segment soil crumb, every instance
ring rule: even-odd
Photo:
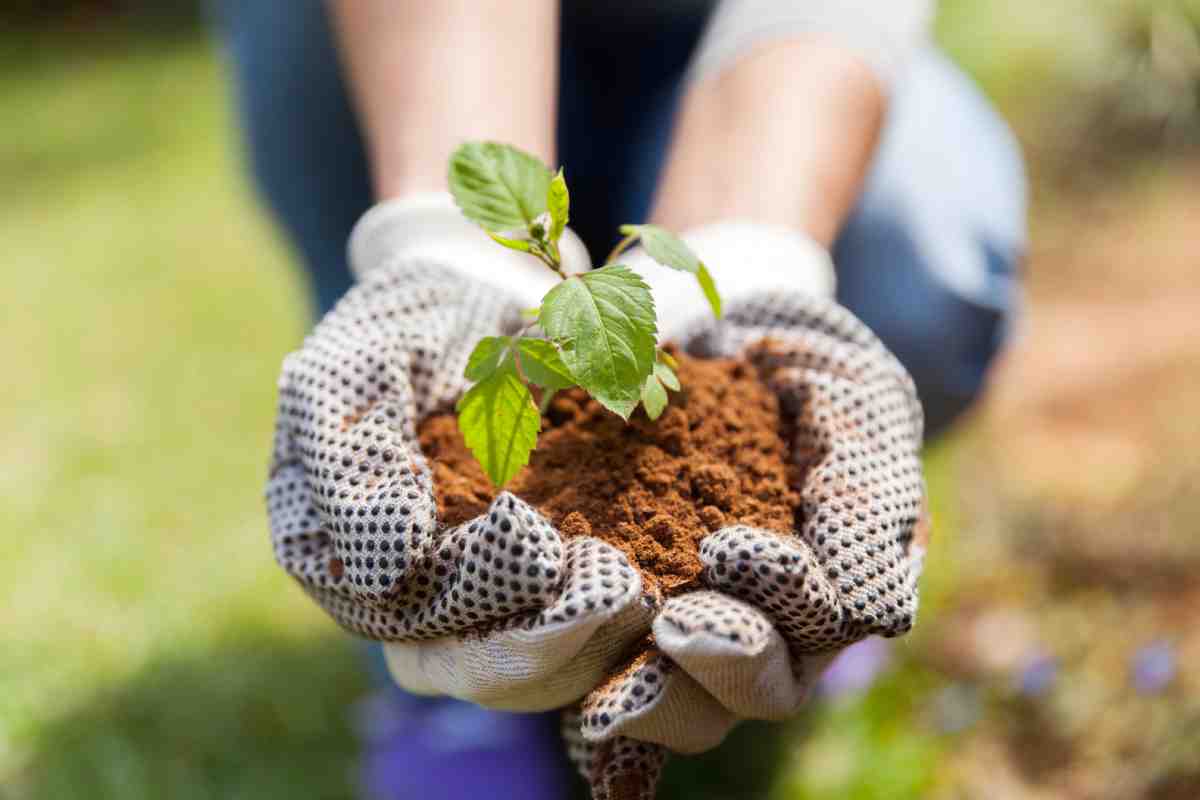
[[[789,534],[798,527],[800,468],[790,463],[785,426],[775,395],[761,382],[754,367],[744,361],[692,359],[677,353],[682,391],[670,393],[670,404],[661,417],[652,423],[640,408],[627,424],[576,388],[559,394],[551,403],[529,466],[521,470],[506,488],[541,511],[567,537],[593,535],[619,548],[667,594],[693,586],[703,568],[698,556],[700,539],[728,524],[741,523]],[[453,414],[437,414],[424,419],[418,429],[421,448],[433,465],[438,510],[444,523],[459,524],[482,514],[497,494],[463,442]]]

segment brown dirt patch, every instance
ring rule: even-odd
[[[560,393],[543,419],[543,429],[531,461],[506,488],[540,510],[566,536],[592,535],[618,547],[667,593],[694,585],[702,568],[698,555],[700,539],[734,521],[788,534],[796,529],[802,471],[789,460],[785,426],[775,395],[763,384],[753,366],[739,360],[694,360],[677,354],[682,391],[671,394],[669,408],[653,423],[639,409],[628,425],[577,389]],[[481,514],[497,494],[463,443],[454,415],[441,413],[425,419],[418,429],[422,451],[432,461],[439,514],[446,524],[459,524]]]

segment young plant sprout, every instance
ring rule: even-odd
[[[680,390],[674,359],[659,347],[656,313],[651,290],[636,272],[613,261],[636,240],[658,264],[694,274],[715,316],[721,317],[721,300],[708,269],[682,240],[660,227],[649,225],[621,225],[622,239],[599,269],[573,276],[565,275],[558,243],[568,221],[569,192],[561,169],[555,174],[537,158],[511,146],[490,142],[469,142],[458,148],[450,159],[449,182],[452,195],[465,216],[482,227],[500,245],[530,254],[559,276],[560,282],[548,291],[537,308],[526,311],[529,321],[516,335],[481,338],[471,354],[464,375],[475,383],[457,403],[458,423],[466,444],[495,486],[503,487],[527,461],[536,444],[542,415],[556,392],[578,385],[603,406],[627,421],[640,403],[651,420],[659,418],[668,403],[667,389]],[[541,406],[535,405],[532,385],[540,388]],[[539,328],[544,338],[531,335]]]

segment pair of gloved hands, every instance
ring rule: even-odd
[[[447,195],[427,195],[382,205],[364,216],[350,242],[351,263],[359,282],[284,364],[268,495],[272,539],[278,561],[343,627],[383,642],[393,677],[410,692],[451,695],[494,708],[528,711],[565,707],[564,731],[572,758],[599,798],[650,798],[667,749],[690,754],[714,747],[740,718],[781,719],[796,714],[821,671],[841,648],[868,635],[901,635],[912,626],[923,547],[912,539],[922,510],[921,412],[911,379],[864,325],[832,300],[832,268],[825,251],[799,234],[741,224],[716,225],[684,235],[710,268],[725,299],[725,317],[713,322],[691,277],[673,272],[634,252],[621,259],[647,279],[654,292],[663,335],[700,357],[735,356],[768,338],[771,346],[753,350],[785,412],[795,417],[793,453],[807,464],[802,527],[789,537],[732,523],[703,541],[704,588],[665,599],[650,590],[620,552],[595,538],[564,539],[533,507],[501,491],[485,515],[461,527],[443,527],[437,516],[430,469],[419,451],[415,425],[425,414],[450,408],[468,384],[462,373],[471,349],[481,336],[512,332],[522,326],[521,309],[535,306],[557,278],[533,259],[501,248],[461,216]],[[561,243],[569,272],[588,268],[586,250],[568,230]],[[622,663],[633,645],[653,633],[654,648],[635,663]]]

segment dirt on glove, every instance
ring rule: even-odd
[[[682,391],[670,393],[670,405],[656,422],[648,419],[640,408],[627,424],[577,388],[563,392],[553,399],[529,464],[505,488],[540,510],[565,537],[591,535],[619,548],[667,594],[692,588],[703,568],[698,556],[700,540],[728,524],[741,523],[787,534],[799,527],[801,470],[789,460],[790,427],[781,417],[778,401],[748,362],[727,359],[700,360],[676,354]],[[457,525],[483,513],[497,493],[463,442],[454,414],[437,414],[424,419],[419,427],[420,446],[433,465],[435,494],[442,522]]]

